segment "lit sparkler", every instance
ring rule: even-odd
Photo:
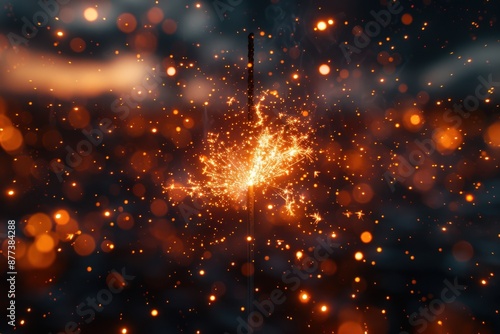
[[[293,189],[294,182],[287,182],[285,186],[280,184],[280,179],[286,176],[290,176],[299,169],[299,164],[305,160],[312,160],[313,151],[310,144],[311,128],[297,117],[289,117],[279,113],[279,122],[271,122],[261,109],[266,93],[261,98],[258,104],[254,107],[253,98],[253,33],[249,37],[248,88],[248,109],[246,121],[233,123],[230,130],[219,133],[208,133],[206,138],[207,150],[206,155],[201,155],[200,159],[203,164],[202,174],[206,177],[204,181],[189,179],[189,187],[183,188],[193,197],[209,197],[209,204],[216,206],[227,206],[236,203],[247,210],[247,237],[248,265],[254,265],[255,232],[255,189],[260,189],[264,193],[270,188],[274,189],[276,194],[285,201],[284,207],[289,215],[293,215],[295,206],[297,202]],[[248,272],[248,301],[247,312],[251,314],[254,288],[253,274]],[[321,220],[319,214],[313,217],[317,223]],[[297,201],[302,204],[303,199]]]
[[[192,187],[189,187],[191,195],[200,196],[210,196],[217,200],[211,202],[216,206],[225,206],[231,203],[237,203],[247,208],[247,194],[249,187],[259,188],[264,192],[270,188],[274,188],[279,196],[285,200],[287,206],[294,201],[291,188],[282,189],[277,181],[282,177],[293,173],[297,165],[304,160],[312,160],[313,151],[310,145],[310,132],[301,132],[299,128],[302,124],[298,118],[287,117],[284,124],[266,123],[266,117],[260,110],[260,102],[255,108],[256,122],[249,125],[251,130],[249,136],[240,142],[232,142],[229,138],[223,139],[221,134],[209,133],[207,141],[208,147],[208,155],[202,155],[200,159],[204,166],[202,172],[207,178],[206,182],[189,181]],[[288,212],[292,213],[292,207]]]
[[[206,139],[207,149],[199,158],[203,165],[202,174],[206,177],[202,180],[192,175],[188,181],[189,185],[181,188],[194,198],[208,198],[208,204],[218,207],[226,207],[236,204],[245,209],[251,209],[252,202],[249,198],[252,194],[254,189],[258,189],[264,194],[270,189],[285,202],[284,206],[288,214],[293,215],[295,204],[303,202],[295,193],[293,189],[294,182],[283,182],[283,178],[297,172],[301,163],[313,160],[313,151],[311,143],[312,130],[307,122],[297,117],[287,116],[282,113],[278,115],[279,122],[268,121],[268,116],[262,111],[266,92],[254,107],[253,117],[248,120],[234,123],[229,131],[223,131],[219,133],[209,132]],[[173,184],[166,187],[166,190],[179,188]]]

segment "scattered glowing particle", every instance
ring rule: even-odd
[[[300,301],[304,303],[308,302],[310,299],[310,295],[308,293],[304,292],[300,294]]]
[[[313,218],[314,218],[314,222],[315,224],[319,223],[322,219],[322,218],[319,213],[315,213],[310,216]]]
[[[91,272],[92,271],[92,267],[90,266],[89,266],[86,268],[87,272]]]
[[[62,209],[57,211],[56,212],[54,215],[54,221],[55,221],[57,225],[65,225],[69,222],[70,218],[69,214],[66,210]]]
[[[406,25],[410,25],[412,23],[413,19],[412,15],[407,13],[406,13],[402,15],[401,19],[402,23]]]
[[[370,232],[366,231],[362,233],[360,237],[363,243],[370,243],[372,240],[372,234]]]
[[[301,259],[303,255],[304,254],[300,251],[299,250],[296,254],[297,259]]]
[[[65,34],[61,31],[58,31],[56,34],[57,36],[61,37]]]
[[[322,305],[320,309],[322,312],[326,312],[328,309],[326,305]]]
[[[359,283],[361,281],[360,277],[355,277],[354,281],[357,283]]]
[[[382,248],[381,247],[377,247],[376,251],[379,253],[383,252],[382,251]]]
[[[83,14],[85,19],[90,22],[95,21],[98,17],[98,13],[96,9],[92,7],[89,7],[85,9]]]
[[[110,212],[109,211],[105,211],[104,214],[105,217],[109,217],[110,216]]]
[[[167,71],[167,75],[172,76],[174,76],[176,74],[176,70],[175,67],[171,67],[173,66],[169,67],[168,67]]]
[[[118,25],[119,30],[125,33],[130,33],[134,31],[136,29],[137,25],[137,20],[133,14],[129,13],[124,13],[120,15],[119,15],[116,21],[117,27]]]
[[[211,300],[209,301],[215,301],[216,299],[215,295],[210,295],[209,299]]]
[[[408,89],[408,86],[405,84],[400,84],[398,87],[398,91],[401,93],[406,93]]]
[[[323,31],[327,28],[327,24],[323,21],[319,21],[317,24],[317,29],[321,31]]]
[[[294,79],[298,79],[299,77],[300,76],[296,73],[294,74],[293,74],[292,78]]]
[[[273,209],[273,205],[271,204],[270,204],[266,207],[269,209]]]
[[[363,253],[361,252],[356,252],[355,255],[355,259],[358,261],[362,260],[364,257]]]
[[[122,328],[121,331],[122,334],[126,334],[128,332],[126,328]]]
[[[52,251],[55,245],[55,241],[54,240],[50,235],[46,234],[41,234],[36,237],[35,241],[35,245],[36,249],[40,252],[45,253]]]
[[[467,202],[472,202],[474,200],[474,196],[471,194],[467,194],[465,198]]]
[[[320,64],[319,70],[320,74],[324,75],[328,75],[330,72],[330,67],[326,64],[322,64],[321,66]]]
[[[80,234],[75,240],[74,244],[73,242],[74,249],[77,254],[81,256],[87,256],[91,254],[95,249],[95,241],[94,239],[91,235],[87,234]]]
[[[201,276],[205,275],[205,271],[204,270],[200,270],[199,273]]]
[[[152,311],[151,309],[151,314],[154,318],[155,317],[158,315],[158,310],[154,309]]]
[[[419,115],[418,115],[415,114],[410,117],[410,121],[412,125],[418,125],[421,121],[421,119]]]
[[[334,20],[330,19],[329,18],[328,23],[329,25],[333,25],[334,24]]]
[[[348,70],[346,69],[342,69],[339,73],[339,77],[342,79],[346,79],[348,78],[350,74]]]
[[[157,24],[161,22],[163,20],[164,16],[163,10],[161,8],[157,7],[152,7],[147,13],[147,17],[149,21],[153,24]]]
[[[484,285],[488,284],[487,283],[487,281],[483,279],[482,281],[481,279],[481,284]]]
[[[10,196],[13,196],[15,194],[14,190],[8,190],[7,194]]]
[[[251,236],[247,236],[246,240],[249,242],[252,241],[253,238]]]
[[[488,127],[485,134],[484,135],[484,139],[486,143],[492,147],[496,148],[500,147],[500,122],[497,121]]]

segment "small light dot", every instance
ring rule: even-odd
[[[310,299],[310,297],[308,293],[304,292],[300,295],[300,301],[304,303],[308,302]]]
[[[325,30],[327,28],[327,24],[323,21],[319,21],[317,24],[317,29],[321,31]]]

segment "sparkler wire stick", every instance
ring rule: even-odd
[[[254,289],[254,278],[255,270],[254,257],[255,237],[254,233],[255,221],[255,196],[253,183],[248,186],[247,199],[247,237],[249,238],[247,241],[247,248],[248,268],[254,268],[253,272],[248,272],[248,314],[251,315]],[[255,109],[254,104],[254,34],[250,33],[248,36],[248,85],[247,92],[248,122],[250,123],[253,121]],[[254,135],[251,132],[250,135]]]

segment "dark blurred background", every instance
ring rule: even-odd
[[[498,277],[500,191],[499,164],[500,153],[498,8],[493,1],[414,1],[397,3],[352,1],[232,0],[206,1],[41,1],[1,1],[0,30],[0,173],[1,181],[2,296],[7,295],[7,220],[16,220],[16,327],[10,326],[5,315],[0,324],[0,333],[336,333],[340,334],[387,333],[500,333]],[[312,161],[302,161],[289,175],[275,179],[276,187],[289,184],[298,197],[294,216],[286,214],[286,205],[273,186],[256,190],[255,267],[247,266],[246,211],[240,203],[223,203],[212,197],[188,195],[189,178],[205,179],[200,156],[208,153],[207,134],[236,132],[246,117],[247,34],[255,33],[255,91],[269,122],[279,123],[279,113],[299,119],[312,133],[309,144],[314,150]],[[249,274],[254,283],[257,304],[267,299],[275,288],[283,292],[284,302],[265,315],[256,307],[253,320],[248,321],[247,288]],[[318,238],[341,245],[304,275],[316,248],[321,248]],[[466,287],[447,302],[453,283]],[[295,270],[293,283],[282,278],[284,273]],[[93,312],[88,298],[102,299]],[[1,298],[0,308],[6,310],[9,299]]]

